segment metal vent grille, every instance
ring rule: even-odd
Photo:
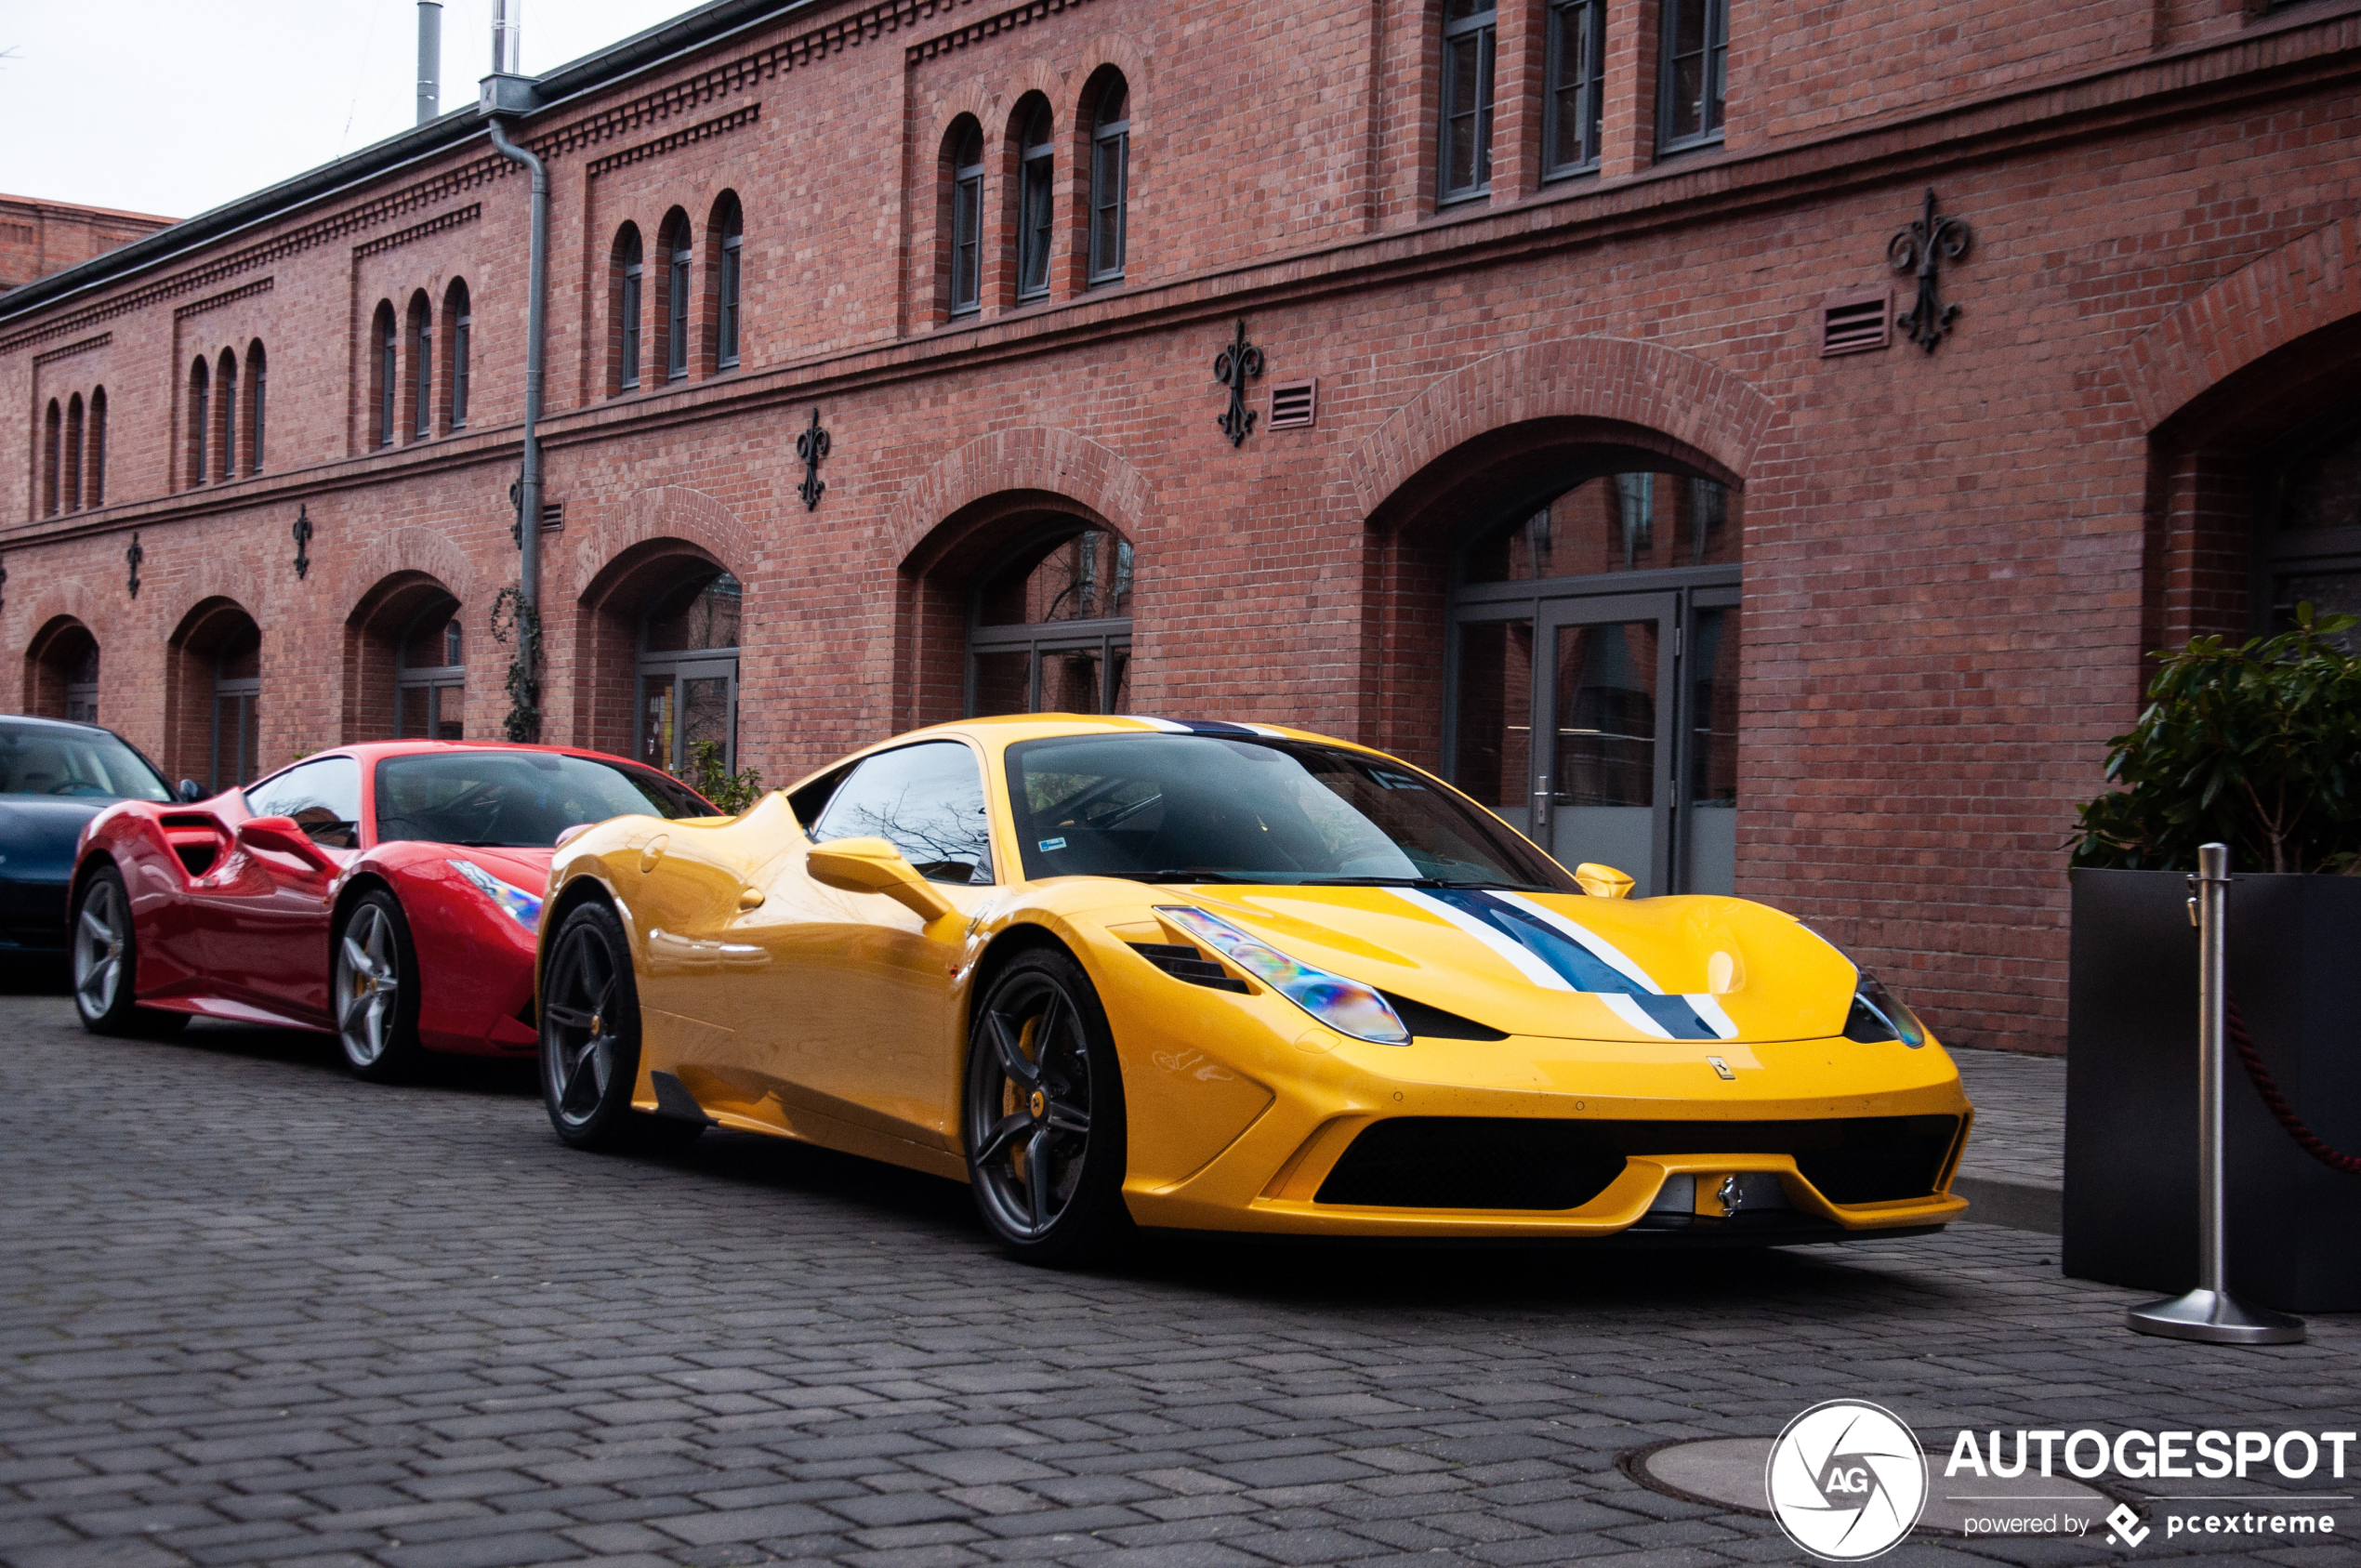
[[[1312,427],[1316,422],[1317,377],[1273,385],[1266,429]]]
[[[1891,341],[1891,294],[1887,290],[1871,294],[1832,298],[1824,302],[1821,309],[1822,334],[1820,354],[1824,357],[1886,349]]]

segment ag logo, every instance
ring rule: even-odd
[[[1920,1518],[1927,1489],[1925,1463],[1915,1436],[1902,1420],[1874,1403],[1838,1399],[1814,1406],[1791,1421],[1774,1444],[1765,1472],[1766,1496],[1774,1517],[1792,1541],[1814,1557],[1831,1561],[1860,1561],[1878,1556],[1902,1540]]]

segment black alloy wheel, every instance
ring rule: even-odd
[[[618,916],[605,903],[594,901],[578,905],[565,916],[550,947],[540,1010],[540,1059],[545,1104],[557,1135],[571,1147],[603,1152],[628,1150],[660,1152],[684,1145],[702,1132],[705,1123],[634,1113],[630,1102],[639,1070],[640,1016],[628,942]]]
[[[1066,953],[1043,950],[1021,955],[995,979],[976,1011],[970,1036],[962,1128],[974,1198],[984,1220],[1009,1254],[1048,1266],[1077,1261],[1109,1248],[1132,1232],[1121,1192],[1126,1165],[1125,1108],[1113,1039],[1094,988],[1079,966]]]
[[[400,903],[390,892],[376,888],[358,897],[344,915],[332,943],[332,1007],[343,1061],[354,1076],[375,1083],[398,1082],[414,1074],[423,1065],[425,1053],[417,1034],[421,987],[411,933]]]
[[[68,933],[73,997],[78,1017],[87,1032],[106,1035],[165,1036],[178,1032],[189,1021],[186,1014],[138,1008],[136,1004],[137,935],[129,898],[120,873],[109,863],[93,871],[80,888]]]

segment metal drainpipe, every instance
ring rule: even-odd
[[[526,395],[522,436],[522,470],[519,491],[521,593],[526,602],[538,613],[538,554],[541,509],[541,456],[536,429],[543,402],[548,197],[547,175],[543,161],[509,139],[499,118],[488,121],[492,143],[503,155],[528,167],[531,175],[531,205]]]

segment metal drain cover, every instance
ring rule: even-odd
[[[1940,1461],[1930,1456],[1927,1497],[1918,1528],[1960,1536],[2092,1536],[2117,1500],[2081,1482],[2062,1475],[2007,1478],[1940,1475]],[[1734,1437],[1675,1442],[1636,1451],[1622,1465],[1627,1473],[1653,1489],[1688,1500],[1727,1507],[1768,1517],[1765,1475],[1774,1438]]]

